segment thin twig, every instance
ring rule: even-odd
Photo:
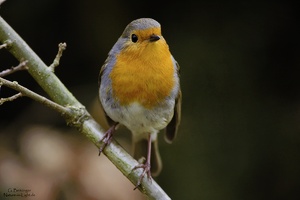
[[[66,43],[61,43],[58,45],[59,49],[58,52],[53,62],[49,67],[49,68],[53,73],[55,69],[59,64],[60,60],[60,59],[62,56],[63,51],[66,50],[66,45],[67,47]]]
[[[12,81],[7,80],[0,77],[0,84],[1,86],[5,86],[15,90],[18,91],[21,96],[26,96],[49,107],[58,112],[62,114],[62,115],[66,115],[70,113],[70,109],[60,105],[38,94],[22,86],[15,81],[12,82]],[[19,97],[19,95],[17,96],[14,95],[14,96],[8,98],[12,98],[10,99],[13,100]],[[5,102],[4,100],[3,104]],[[7,101],[9,101],[8,99]]]
[[[19,65],[15,67],[11,67],[10,69],[2,70],[4,71],[0,72],[0,77],[3,77],[13,73],[17,71],[26,70],[28,69],[26,65],[28,63],[27,59],[26,61],[24,61],[20,63],[19,64]]]
[[[11,101],[13,101],[17,99],[18,98],[23,96],[21,92],[18,93],[12,96],[5,98],[0,98],[0,105],[1,105],[6,102]]]

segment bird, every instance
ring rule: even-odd
[[[143,170],[134,189],[140,186],[143,178],[146,176],[151,180],[153,176],[158,176],[162,169],[162,161],[159,152],[157,135],[161,130],[165,130],[165,139],[167,143],[172,143],[177,134],[181,118],[181,105],[182,97],[179,73],[180,69],[179,65],[170,52],[169,47],[161,32],[161,24],[152,18],[139,18],[129,23],[117,41],[109,52],[108,56],[100,70],[98,82],[100,102],[104,110],[106,118],[110,125],[110,127],[105,133],[101,140],[102,144],[99,149],[99,156],[107,145],[109,145],[117,128],[122,125],[131,131],[132,135],[133,156],[137,161],[144,157],[144,162],[134,167],[133,171],[141,167]]]

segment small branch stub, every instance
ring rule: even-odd
[[[5,48],[8,46],[7,43],[3,43],[5,44],[0,45],[0,49]]]
[[[8,48],[12,43],[12,41],[11,40],[7,40],[3,42],[4,43],[0,45],[0,49],[4,48]]]
[[[64,49],[65,51],[67,46],[66,43],[61,43],[57,46],[59,47],[58,52],[53,62],[49,67],[49,68],[53,73],[55,69],[59,64],[60,62],[60,60],[61,59]]]

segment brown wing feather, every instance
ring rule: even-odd
[[[178,131],[179,123],[180,125],[181,115],[181,100],[182,98],[181,91],[179,91],[178,96],[175,102],[174,113],[173,117],[169,124],[168,124],[166,128],[165,139],[168,143],[172,143],[175,138]]]
[[[181,119],[181,107],[182,97],[182,93],[179,87],[179,91],[177,96],[175,100],[174,113],[173,117],[168,125],[167,124],[165,135],[165,139],[168,143],[172,143],[175,138],[178,131],[178,129]],[[179,75],[180,68],[179,64],[176,62],[177,70]]]
[[[100,87],[102,74],[107,65],[108,61],[108,58],[107,58],[101,68],[100,71],[98,79],[98,86],[100,92]],[[103,108],[102,103],[101,105],[100,97],[99,99],[101,107],[103,110],[104,111],[106,120],[110,127],[116,123],[108,116]],[[99,92],[99,96],[101,95]]]

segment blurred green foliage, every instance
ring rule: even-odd
[[[164,143],[161,137],[160,147],[164,165],[163,173],[156,180],[173,199],[297,199],[300,182],[300,124],[300,102],[299,11],[295,3],[284,1],[231,1],[226,3],[222,1],[193,1],[189,0],[164,3],[157,1],[149,1],[144,3],[132,1],[116,1],[26,0],[10,0],[1,5],[0,14],[23,38],[47,64],[51,64],[56,54],[58,42],[67,42],[67,49],[63,55],[60,66],[55,70],[58,76],[80,101],[88,105],[97,95],[97,78],[99,70],[109,51],[128,23],[134,19],[142,17],[152,17],[161,23],[163,34],[169,45],[172,53],[181,66],[181,82],[183,93],[182,123],[177,140],[171,145]],[[28,117],[21,123],[52,123],[43,121],[43,116],[50,112],[58,120],[57,125],[64,125],[63,119],[44,108],[31,118],[25,113],[28,107],[36,102],[23,98],[11,103],[6,103],[0,107],[0,127],[10,126],[20,115]],[[38,92],[43,93],[30,77],[23,72],[8,77]],[[0,50],[1,70],[19,63],[4,50]],[[1,96],[9,95],[11,91],[2,87]],[[15,132],[9,136],[16,137],[19,133]]]

